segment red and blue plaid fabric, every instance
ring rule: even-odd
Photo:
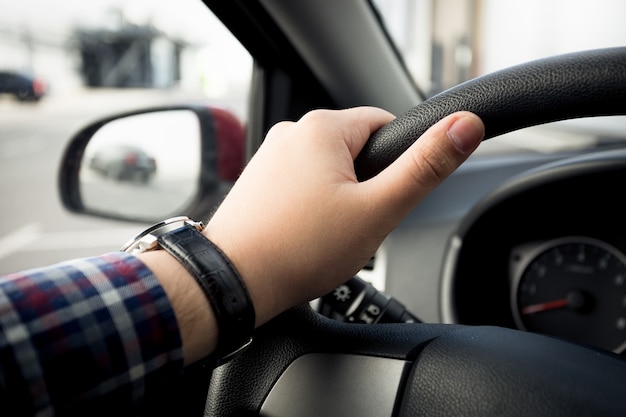
[[[112,408],[112,404],[128,404],[127,412],[139,407],[145,402],[159,398],[180,380],[183,369],[181,340],[173,310],[162,288],[150,270],[135,257],[120,251],[93,258],[79,259],[55,265],[0,277],[0,414],[50,416],[68,413],[75,415],[93,415]]]

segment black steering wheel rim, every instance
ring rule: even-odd
[[[485,140],[519,129],[551,122],[575,118],[620,115],[626,115],[626,47],[584,51],[538,60],[505,69],[471,80],[441,93],[418,105],[382,128],[372,136],[355,161],[355,169],[360,180],[368,179],[381,171],[399,156],[431,126],[442,118],[456,111],[470,111],[480,116],[485,125]]]
[[[213,371],[204,415],[221,416],[259,415],[275,383],[293,362],[307,354],[355,355],[406,361],[409,365],[401,380],[393,415],[404,416],[437,415],[458,416],[553,416],[624,415],[626,411],[626,360],[614,354],[544,336],[494,327],[429,324],[393,324],[365,325],[340,323],[318,315],[308,306],[302,306],[285,313],[258,329],[252,346],[237,358]],[[359,179],[364,180],[375,175],[391,163],[430,126],[443,117],[458,110],[472,111],[482,118],[486,127],[486,139],[525,127],[572,118],[626,114],[626,48],[612,48],[569,54],[528,63],[475,79],[438,95],[415,107],[374,134],[354,163]]]

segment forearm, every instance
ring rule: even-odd
[[[151,401],[155,404],[171,398],[183,372],[183,364],[190,364],[211,354],[217,345],[219,332],[213,311],[199,286],[187,270],[164,249],[140,254],[136,256],[118,252],[87,259],[80,259],[43,268],[0,277],[0,409],[20,405],[22,415],[33,415],[46,410],[81,409],[92,407],[126,407],[127,411]],[[263,308],[263,302],[256,303]]]

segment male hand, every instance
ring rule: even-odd
[[[420,201],[455,170],[478,146],[484,135],[484,127],[479,117],[467,112],[454,113],[433,126],[389,167],[376,176],[364,182],[357,182],[353,162],[371,134],[395,118],[390,113],[370,106],[337,111],[325,110],[312,111],[296,122],[282,122],[272,128],[261,146],[210,221],[205,234],[227,254],[245,281],[253,300],[259,325],[290,307],[307,302],[332,290],[356,274],[371,257],[385,238]]]

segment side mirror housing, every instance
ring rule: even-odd
[[[202,220],[219,204],[243,169],[245,156],[245,127],[232,113],[220,108],[196,105],[153,108],[112,116],[86,126],[72,138],[63,155],[59,175],[59,188],[62,205],[71,212],[112,219],[152,223],[174,216],[183,215]]]

